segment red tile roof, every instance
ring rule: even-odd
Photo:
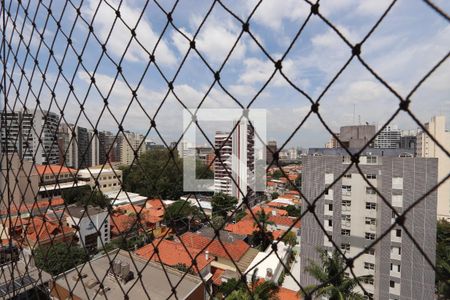
[[[172,266],[176,266],[178,264],[183,264],[189,267],[192,265],[192,259],[196,257],[197,267],[192,266],[196,273],[201,272],[212,260],[213,262],[213,258],[211,255],[207,260],[204,252],[199,254],[199,250],[193,248],[187,247],[187,251],[184,247],[180,242],[165,240],[155,239],[152,244],[145,245],[145,246],[135,251],[136,254],[147,259],[151,259],[153,261],[161,262],[166,265]],[[158,254],[154,253],[155,246],[159,249]]]
[[[73,228],[54,222],[47,221],[41,217],[34,217],[29,219],[29,223],[26,226],[24,234],[26,239],[30,241],[39,243],[45,242],[49,240],[54,240],[57,236],[61,235],[66,236],[72,236],[75,232]]]
[[[40,200],[33,203],[26,203],[22,202],[19,206],[15,205],[11,207],[10,212],[11,215],[14,215],[18,213],[18,212],[23,213],[28,213],[35,209],[39,208],[43,212],[45,211],[47,207],[49,207],[60,206],[64,204],[64,200],[61,198],[52,198],[54,199],[46,200]],[[4,209],[0,211],[0,215],[4,215],[8,214],[8,211]]]
[[[270,216],[269,219],[269,221],[273,222],[275,225],[290,226],[296,221],[296,218],[292,217],[278,216]],[[296,228],[301,228],[300,221],[293,226]]]
[[[230,258],[235,261],[239,261],[241,258],[247,251],[250,247],[248,244],[241,240],[236,240],[232,243],[228,243],[222,242],[223,246],[216,238],[210,243],[210,238],[203,236],[199,234],[190,232],[187,232],[181,236],[182,241],[184,242],[186,246],[191,247],[197,249],[202,249],[206,247],[210,254],[221,258],[230,259]],[[224,245],[227,251],[224,250]],[[228,252],[230,256],[226,253]]]
[[[36,170],[39,175],[41,175],[56,174],[54,175],[61,174],[70,173],[74,175],[77,171],[74,169],[73,169],[58,165],[35,165]]]
[[[298,292],[291,290],[288,289],[283,287],[279,287],[277,294],[278,299],[283,300],[300,300],[301,298]]]
[[[279,216],[287,216],[288,214],[288,212],[286,210],[274,208],[266,206],[255,206],[252,210],[255,215],[259,212],[263,210],[268,215],[272,215],[274,211],[276,215]]]
[[[213,284],[217,285],[215,286],[220,286],[223,282],[221,277],[225,271],[226,270],[219,269],[217,268],[213,273],[212,280]]]
[[[277,240],[283,235],[286,231],[279,229],[272,232],[272,234],[274,239]]]
[[[233,233],[243,235],[252,235],[253,233],[256,229],[257,228],[253,219],[245,218],[234,224],[227,224],[224,229]]]

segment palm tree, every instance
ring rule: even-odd
[[[259,247],[264,251],[273,239],[273,236],[271,232],[267,230],[267,226],[269,225],[273,225],[274,224],[270,219],[269,215],[265,213],[264,209],[262,209],[256,213],[256,217],[255,221],[256,229],[253,233],[252,236],[252,243],[256,246],[261,246]]]
[[[259,279],[256,275],[258,270],[256,267],[251,277],[251,281],[247,287],[244,283],[234,279],[229,281],[229,283],[225,290],[232,291],[226,298],[228,300],[251,300],[249,299],[258,300],[282,300],[277,298],[277,293],[279,288],[274,282],[270,281],[263,281]]]
[[[306,267],[306,271],[319,281],[323,286],[320,287],[313,293],[317,296],[328,296],[330,300],[339,300],[350,299],[355,300],[364,299],[364,296],[354,291],[359,282],[372,278],[372,275],[361,276],[354,278],[349,278],[344,274],[344,270],[346,267],[345,261],[341,254],[335,249],[330,256],[327,251],[327,250],[319,248],[321,261],[318,263],[310,261],[310,265]],[[309,286],[305,288],[305,292],[309,293],[319,286]]]

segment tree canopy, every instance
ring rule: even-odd
[[[236,198],[220,192],[220,193],[215,194],[212,198],[212,212],[214,216],[220,215],[221,216],[225,219],[227,216],[228,212],[229,212],[233,211],[237,203],[238,202]]]
[[[172,157],[168,150],[162,149],[155,149],[146,152],[140,156],[138,160],[131,166],[123,168],[123,186],[126,191],[135,192],[148,197],[161,197],[164,199],[179,199],[183,194],[183,176],[182,161],[175,152]]]
[[[37,247],[34,251],[34,256],[35,262],[37,267],[55,276],[75,267],[76,266],[86,262],[89,258],[85,250],[77,245],[71,245],[69,246],[63,243],[56,243],[49,246],[41,246]]]
[[[62,194],[62,198],[63,198],[66,204],[72,204],[77,203],[78,205],[87,206],[87,205],[98,206],[104,208],[108,206],[110,202],[108,198],[100,191],[96,190],[92,190],[90,186],[85,185],[85,186],[76,187],[68,189],[63,190]]]

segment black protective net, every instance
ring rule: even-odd
[[[1,297],[47,298],[50,294],[59,299],[76,298],[186,298],[196,285],[204,286],[203,294],[191,294],[189,299],[226,297],[238,290],[248,299],[273,298],[270,290],[264,290],[261,298],[262,284],[250,277],[265,259],[274,255],[279,259],[285,277],[291,277],[299,288],[298,295],[308,300],[321,288],[333,282],[333,278],[313,288],[302,286],[291,270],[291,262],[278,255],[279,244],[297,230],[303,217],[308,214],[313,216],[346,265],[335,278],[348,271],[354,279],[353,263],[398,226],[414,242],[414,236],[404,224],[409,212],[448,179],[448,175],[401,212],[367,179],[359,165],[361,156],[383,130],[400,114],[407,115],[448,156],[448,151],[427,130],[411,109],[411,98],[427,80],[447,59],[450,53],[436,58],[433,65],[407,94],[398,92],[364,57],[365,45],[398,3],[392,1],[358,43],[352,43],[345,33],[321,12],[320,2],[298,1],[308,11],[281,53],[273,55],[252,28],[252,19],[264,1],[258,1],[246,12],[237,11],[234,1],[210,1],[196,16],[196,30],[189,32],[177,23],[177,16],[184,14],[179,1],[137,1],[135,9],[121,1],[3,1],[2,6],[1,82],[2,100],[2,253],[3,263],[0,290]],[[241,188],[242,202],[231,209],[215,210],[221,217],[220,222],[207,216],[201,196],[196,193],[185,193],[190,200],[180,200],[168,207],[167,199],[175,194],[183,167],[178,155],[184,132],[173,142],[164,137],[168,124],[159,114],[175,109],[189,108],[192,116],[190,124],[198,129],[213,154],[202,172],[206,174],[211,166],[222,167],[234,183],[238,185],[220,154],[237,127],[232,128],[225,140],[218,146],[195,116],[217,89],[242,110],[242,116],[256,105],[274,78],[281,80],[302,99],[309,102],[311,108],[301,117],[276,151],[267,146],[271,159],[266,170],[276,167],[292,189],[300,195],[302,211],[299,217],[291,218],[277,240],[268,228],[269,217],[255,211],[253,198],[261,199],[261,195]],[[314,115],[352,159],[346,171],[356,168],[381,201],[392,209],[395,222],[359,254],[351,257],[335,243],[315,212],[317,202],[325,195],[326,190],[312,200],[304,197],[297,182],[286,173],[279,155]],[[391,103],[392,113],[366,145],[356,152],[348,150],[322,115],[319,104],[350,64],[356,63],[366,70],[398,101]],[[299,41],[312,22],[320,22],[348,48],[348,58],[315,97],[292,78],[284,65],[293,48],[301,46]],[[243,39],[250,41],[268,63],[267,74],[249,99],[241,99],[222,78],[228,64],[240,47]],[[235,249],[223,228],[241,218],[243,213],[264,242],[268,242],[266,256],[250,268],[241,266],[241,248]],[[236,37],[226,53],[219,52],[213,60],[200,50],[200,45],[220,43],[220,29],[215,40],[206,40],[199,34],[217,9],[233,21],[218,22],[217,27],[237,26]],[[223,251],[223,257],[214,261],[230,261],[236,286],[222,291],[216,277],[228,271],[202,272],[205,262],[209,264],[214,251]],[[209,80],[194,105],[185,101],[187,90],[176,85],[179,77],[199,74]],[[432,11],[436,18],[448,22],[450,17],[432,1],[423,1],[423,9]],[[167,40],[169,35],[176,37],[184,54],[176,58],[169,55]],[[154,80],[164,84],[165,90],[157,94],[144,87]],[[136,195],[128,192],[137,192],[152,200],[145,205],[133,205]],[[116,194],[97,192],[110,186],[104,180],[115,180]],[[436,271],[435,262],[415,243],[428,264]],[[163,25],[151,28],[143,21],[150,16]],[[162,146],[153,148],[145,142],[151,136],[159,140]],[[125,104],[119,110],[111,96],[118,93]],[[138,123],[143,133],[137,136],[127,130]],[[131,68],[124,60],[139,61],[139,67]],[[371,297],[361,282],[356,282],[366,297]],[[189,66],[193,56],[203,67]],[[329,189],[340,182],[344,172],[328,186]],[[119,168],[118,163],[126,156],[126,166]],[[105,81],[104,71],[114,74]],[[203,234],[195,233],[201,222]],[[124,201],[118,204],[118,192]],[[87,227],[95,233],[86,234]],[[182,121],[174,118],[173,125]]]

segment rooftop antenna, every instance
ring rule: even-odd
[[[356,104],[354,104],[353,111],[353,120],[352,125],[356,124],[355,123],[355,118]]]
[[[358,115],[358,125],[361,125],[361,117],[362,116]]]

